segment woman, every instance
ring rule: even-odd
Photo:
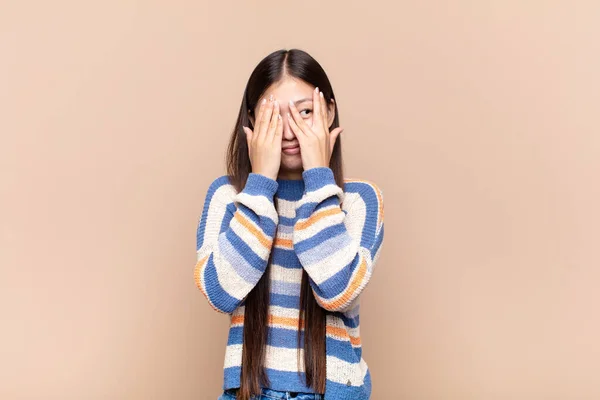
[[[382,193],[373,182],[343,178],[338,109],[328,77],[316,60],[301,50],[280,50],[269,55],[259,63],[249,78],[227,153],[227,174],[215,179],[208,189],[197,233],[197,263],[195,269],[195,282],[214,309],[230,315],[230,327],[224,366],[224,392],[220,399],[368,399],[371,391],[370,373],[363,359],[359,331],[359,295],[367,284],[380,251],[384,233]]]

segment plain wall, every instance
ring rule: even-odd
[[[260,59],[275,49],[299,47],[311,53],[328,72],[338,99],[347,176],[372,180],[384,190],[386,235],[376,273],[364,294],[361,323],[365,358],[373,371],[373,399],[600,399],[600,178],[600,40],[600,4],[596,1],[515,1],[227,2],[114,0],[110,1],[0,2],[0,389],[1,399],[216,399],[220,391],[228,318],[213,311],[194,284],[195,232],[207,187],[224,169],[225,150],[249,74]]]

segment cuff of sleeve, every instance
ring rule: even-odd
[[[260,174],[254,173],[250,173],[248,176],[245,187],[244,188],[244,192],[253,195],[262,195],[272,199],[277,191],[278,187],[278,182],[270,178]]]
[[[317,190],[329,184],[336,184],[335,178],[332,170],[328,167],[316,167],[304,170],[302,174],[305,185],[305,192],[311,192]]]

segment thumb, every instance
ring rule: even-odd
[[[252,139],[253,134],[252,130],[245,126],[242,126],[242,128],[246,135],[247,142],[250,142]]]
[[[336,128],[330,132],[330,149],[333,150],[333,148],[338,137],[344,130],[343,128],[339,127],[337,128]]]

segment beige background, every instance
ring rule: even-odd
[[[207,184],[224,171],[224,151],[250,71],[263,56],[278,48],[301,47],[317,57],[331,77],[340,108],[348,176],[373,180],[384,190],[386,202],[386,239],[376,273],[364,296],[363,321],[364,356],[372,368],[375,399],[600,399],[600,189],[600,79],[600,4],[596,1],[318,2],[111,1],[0,2],[0,267],[0,399],[217,399],[221,381],[227,317],[214,313],[193,283],[196,226]]]

